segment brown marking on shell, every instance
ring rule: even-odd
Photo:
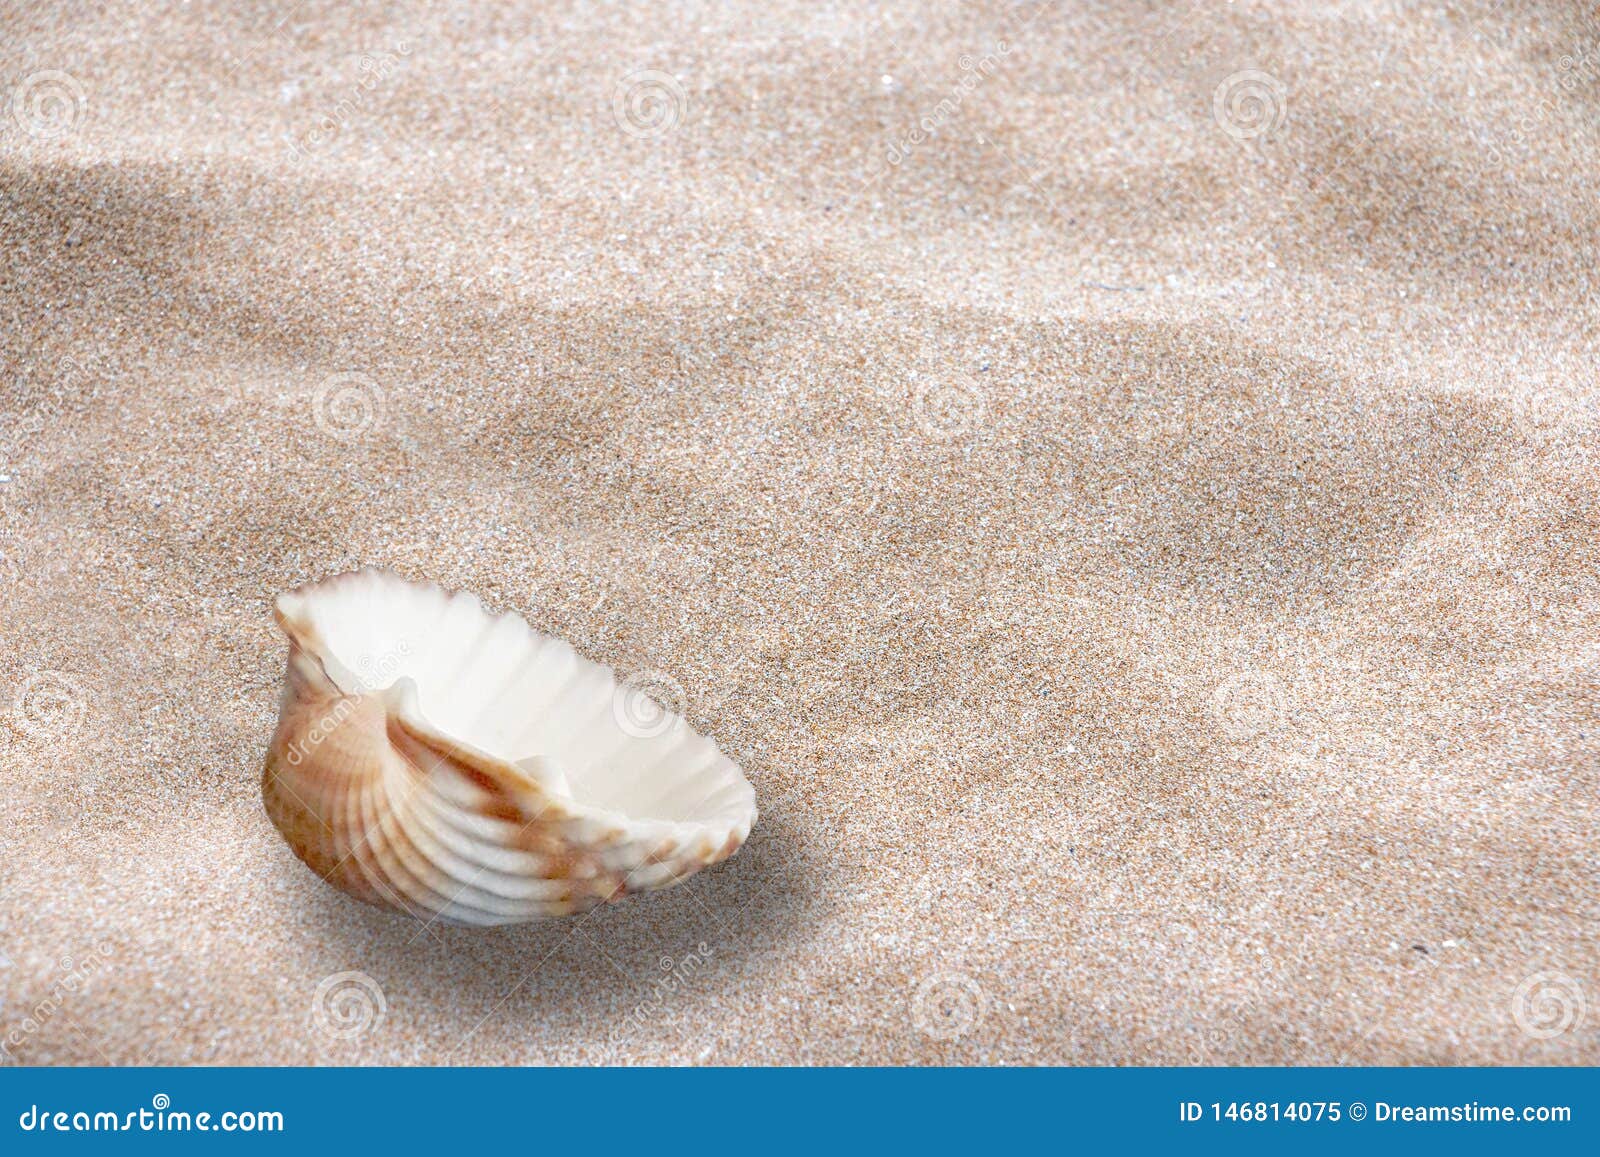
[[[547,857],[543,871],[546,878],[558,880],[570,880],[574,878],[574,857],[570,854],[555,854]]]
[[[382,907],[386,901],[346,855],[339,855],[335,831],[314,808],[298,795],[280,773],[280,762],[283,758],[282,746],[275,740],[269,751],[263,773],[263,798],[267,813],[297,857],[325,881],[368,903]]]
[[[550,856],[558,854],[564,850],[564,843],[535,818],[534,822],[526,824],[510,835],[509,844],[515,849],[542,856]]]
[[[524,818],[522,809],[513,801],[500,797],[495,797],[480,802],[475,809],[477,813],[487,818],[496,819],[514,823],[522,823]]]
[[[321,878],[367,903],[454,923],[495,923],[582,912],[629,894],[666,886],[732,854],[742,842],[741,829],[688,843],[667,837],[648,845],[627,817],[574,807],[520,768],[437,732],[388,694],[346,695],[330,674],[326,640],[302,601],[291,616],[278,607],[277,619],[291,641],[286,691],[263,771],[263,802],[269,816],[299,858]],[[474,886],[493,861],[473,859],[471,840],[534,856],[528,877],[564,885],[546,892],[519,893]],[[452,773],[477,796],[466,810],[508,826],[501,835],[457,829],[452,838],[470,840],[460,848],[439,841],[437,812],[463,807],[443,786]],[[364,571],[330,580],[330,584],[379,581]],[[667,867],[642,885],[633,881],[640,867]],[[378,825],[373,809],[389,809],[394,819]],[[473,877],[462,878],[475,862],[481,865]],[[298,591],[304,599],[320,588]]]
[[[487,773],[471,765],[452,760],[453,768],[482,792],[493,797],[504,799],[504,790],[501,784]],[[510,806],[515,807],[513,802],[506,800]]]

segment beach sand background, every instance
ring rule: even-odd
[[[1584,3],[618,4],[21,4],[0,12],[0,1038],[7,1063],[1593,1063],[1600,1062],[1597,351],[1600,22]],[[624,672],[659,671],[682,687],[689,717],[744,764],[763,814],[746,848],[684,886],[569,920],[487,931],[419,925],[335,893],[294,859],[263,815],[258,784],[286,652],[268,610],[279,590],[369,563],[476,592]]]

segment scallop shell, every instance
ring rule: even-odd
[[[262,779],[266,811],[295,853],[323,879],[355,897],[425,918],[486,926],[573,914],[631,893],[666,887],[730,856],[742,845],[757,817],[753,790],[737,766],[681,718],[562,641],[536,632],[515,614],[490,615],[476,598],[371,569],[337,577],[279,596],[275,614],[290,643],[285,693]]]

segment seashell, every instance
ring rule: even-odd
[[[537,633],[515,614],[489,615],[477,598],[368,568],[280,595],[275,614],[290,643],[285,693],[265,764],[263,795],[269,817],[299,857],[330,884],[373,904],[462,924],[494,925],[576,913],[634,892],[664,888],[730,856],[742,845],[757,817],[753,790],[737,765],[684,721],[561,640]]]

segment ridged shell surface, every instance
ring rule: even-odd
[[[742,845],[757,817],[753,790],[737,766],[672,710],[641,699],[644,692],[513,615],[490,615],[476,598],[369,569],[290,592],[277,599],[277,620],[289,638],[289,661],[280,719],[268,751],[263,782],[265,809],[296,854],[326,881],[361,899],[429,919],[488,926],[572,914],[632,893],[665,887],[731,855]]]

